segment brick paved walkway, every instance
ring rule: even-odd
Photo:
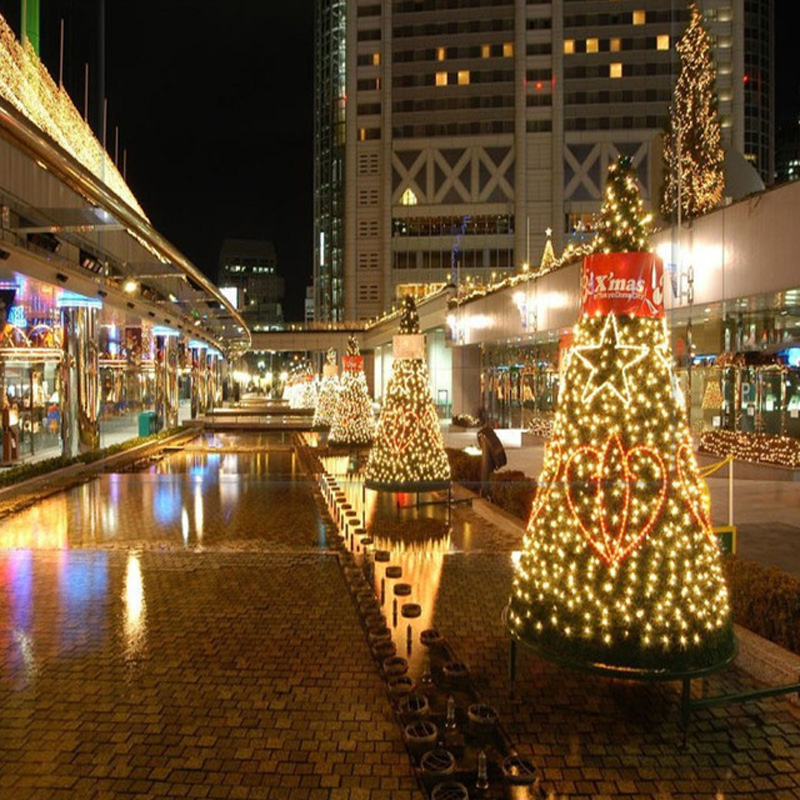
[[[519,652],[516,698],[512,698],[507,674],[508,642],[499,619],[513,578],[510,552],[493,553],[450,553],[444,560],[434,623],[470,667],[478,690],[497,708],[521,754],[530,756],[541,770],[545,787],[553,798],[613,798],[624,796],[670,800],[741,798],[800,798],[800,711],[785,698],[695,713],[686,748],[679,719],[679,684],[643,685],[610,680],[556,667],[527,652]],[[733,668],[707,682],[709,695],[756,688],[752,679]]]
[[[95,551],[0,551],[0,798],[55,798],[207,797],[212,798],[418,798],[409,758],[333,555],[320,554],[126,553]]]

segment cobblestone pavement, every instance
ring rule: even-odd
[[[558,668],[523,650],[519,654],[515,696],[507,676],[509,644],[500,620],[512,580],[511,550],[522,546],[518,537],[505,533],[506,546],[492,553],[450,553],[444,557],[434,623],[470,667],[477,688],[498,711],[521,754],[531,757],[542,772],[545,788],[553,798],[613,798],[624,796],[665,800],[743,798],[800,798],[800,711],[784,697],[755,703],[704,710],[694,715],[685,747],[679,720],[679,684],[645,685],[622,682]],[[757,688],[753,680],[734,667],[708,680],[707,689],[709,695]],[[457,514],[472,517],[475,512],[464,510]]]
[[[0,550],[0,796],[3,800],[178,797],[408,800],[419,797],[415,777],[383,685],[371,657],[334,554],[302,550],[302,541],[295,552],[171,552],[88,550]]]

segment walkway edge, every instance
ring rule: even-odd
[[[124,462],[129,459],[134,460],[149,450],[157,447],[161,448],[172,445],[178,439],[190,433],[193,439],[202,429],[185,428],[168,437],[141,444],[123,451],[115,453],[87,464],[81,463],[73,464],[40,474],[16,483],[0,488],[0,501],[9,499],[18,493],[33,492],[51,482],[70,477],[78,478]]]

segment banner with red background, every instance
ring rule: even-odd
[[[584,315],[601,316],[609,314],[657,318],[664,317],[664,284],[663,263],[655,253],[595,253],[584,258],[581,281],[582,310]]]

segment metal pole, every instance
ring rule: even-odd
[[[85,65],[84,98],[84,121],[88,123],[88,104],[89,82],[89,66],[88,61]]]
[[[733,474],[734,468],[734,460],[731,455],[729,458],[729,473],[728,477],[729,481],[728,494],[728,525],[733,527],[734,521],[734,504],[733,506],[734,490]]]
[[[63,90],[63,72],[64,50],[64,19],[62,18],[60,22],[60,44],[59,67],[59,88]]]

